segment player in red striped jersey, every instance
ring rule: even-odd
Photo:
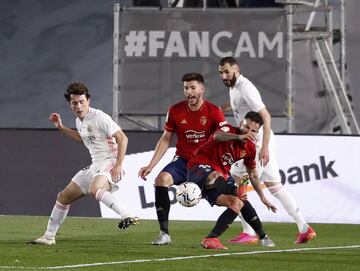
[[[256,170],[256,149],[253,141],[263,122],[261,116],[255,112],[248,112],[242,124],[242,129],[237,128],[230,125],[225,125],[215,132],[213,136],[203,145],[196,150],[188,163],[187,181],[197,183],[202,190],[203,197],[212,205],[225,206],[227,208],[218,219],[214,228],[202,242],[202,247],[213,249],[227,249],[221,243],[218,237],[224,232],[240,213],[245,205],[247,210],[242,211],[243,216],[248,218],[252,221],[252,225],[259,237],[261,245],[266,246],[274,246],[274,244],[268,237],[262,227],[261,222],[248,201],[244,199],[240,199],[242,195],[239,195],[238,188],[235,184],[235,180],[230,175],[230,171],[232,164],[239,160],[243,160],[243,162],[246,167],[249,178],[255,190],[258,194],[262,202],[271,210],[275,213],[276,209],[266,198],[262,192]]]
[[[152,242],[153,245],[166,245],[171,243],[168,226],[169,221],[170,201],[168,193],[168,188],[174,184],[178,185],[186,181],[186,165],[194,150],[205,143],[213,132],[222,124],[226,123],[225,117],[219,107],[205,100],[204,97],[205,89],[203,75],[196,73],[187,73],[182,77],[185,100],[174,105],[169,108],[167,115],[164,131],[156,146],[153,157],[148,165],[140,169],[138,175],[145,180],[147,176],[163,156],[169,147],[172,138],[175,134],[177,138],[176,149],[176,154],[172,161],[159,173],[155,180],[155,204],[160,230],[159,237]]]

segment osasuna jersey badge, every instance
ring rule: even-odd
[[[207,120],[206,116],[202,116],[200,119],[200,123],[204,126],[206,124]]]
[[[222,163],[224,166],[229,165],[231,166],[234,162],[234,160],[231,154],[229,153],[224,153],[221,158],[222,162]]]

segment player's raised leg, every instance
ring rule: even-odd
[[[308,225],[301,212],[294,198],[284,186],[280,182],[276,183],[264,182],[268,189],[271,194],[278,199],[284,208],[287,212],[295,221],[297,225],[299,231],[296,238],[295,243],[300,244],[306,243],[316,237],[316,232]]]
[[[132,225],[136,225],[139,224],[139,218],[132,215],[126,206],[118,200],[115,196],[111,191],[118,189],[117,183],[111,182],[111,177],[105,171],[102,175],[97,175],[94,177],[90,187],[90,194],[95,197],[95,199],[101,202],[106,206],[111,209],[121,217],[119,224],[119,229],[125,229]]]

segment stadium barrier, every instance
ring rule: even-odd
[[[360,163],[360,136],[322,135],[277,135],[276,137],[277,143],[277,155],[283,183],[295,197],[305,217],[309,222],[330,223],[349,223],[360,224],[360,210],[356,207],[360,197],[360,183],[355,170]],[[50,215],[56,196],[76,172],[90,163],[89,155],[85,147],[78,143],[68,139],[55,130],[0,129],[0,141],[4,142],[0,154],[0,215]],[[156,219],[153,181],[160,170],[171,160],[175,150],[171,148],[148,177],[146,182],[137,177],[139,169],[150,161],[154,146],[162,134],[158,132],[142,132],[126,131],[129,138],[128,151],[124,163],[125,175],[116,194],[134,213],[143,219]],[[222,208],[211,208],[205,200],[190,209],[180,206],[175,199],[175,186],[169,190],[172,207],[170,214],[170,219],[187,220],[215,220],[222,211]],[[70,216],[90,216],[117,217],[114,213],[90,197],[86,197],[71,205]],[[279,209],[277,214],[270,213],[262,204],[253,190],[247,194],[263,221],[284,222],[292,221],[279,204],[265,189],[265,194]]]
[[[292,135],[277,135],[277,154],[282,182],[293,195],[308,222],[325,223],[339,223],[360,224],[360,210],[356,208],[360,194],[360,183],[354,170],[360,163],[360,137],[356,136]],[[175,149],[171,148],[148,177],[148,182],[137,178],[138,170],[150,161],[153,151],[144,152],[127,155],[125,161],[126,174],[121,186],[120,191],[116,192],[118,197],[129,206],[133,213],[144,219],[156,219],[156,214],[154,206],[154,191],[153,182],[158,173],[173,157]],[[176,203],[175,194],[175,186],[169,192],[172,205],[170,213],[170,219],[181,220],[216,220],[224,209],[217,207],[212,208],[204,199],[197,205],[189,209]],[[278,207],[278,212],[274,215],[262,204],[254,191],[248,192],[248,197],[254,206],[263,221],[272,222],[292,222],[292,218],[286,213],[278,201],[265,189],[265,196]],[[117,217],[112,211],[101,205],[101,212],[103,217]]]

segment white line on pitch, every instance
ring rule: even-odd
[[[216,257],[220,257],[238,255],[245,255],[264,254],[271,253],[294,252],[303,251],[326,250],[345,249],[356,248],[360,248],[360,245],[354,245],[350,246],[325,247],[303,248],[288,249],[278,250],[253,251],[243,252],[223,253],[215,254],[197,255],[167,258],[149,259],[129,260],[123,261],[119,261],[96,263],[86,264],[66,265],[60,266],[38,267],[12,266],[0,266],[0,269],[29,269],[34,270],[38,269],[45,270],[51,270],[66,269],[86,267],[100,266],[111,265],[130,264],[135,263],[160,262],[181,260],[194,259]]]

